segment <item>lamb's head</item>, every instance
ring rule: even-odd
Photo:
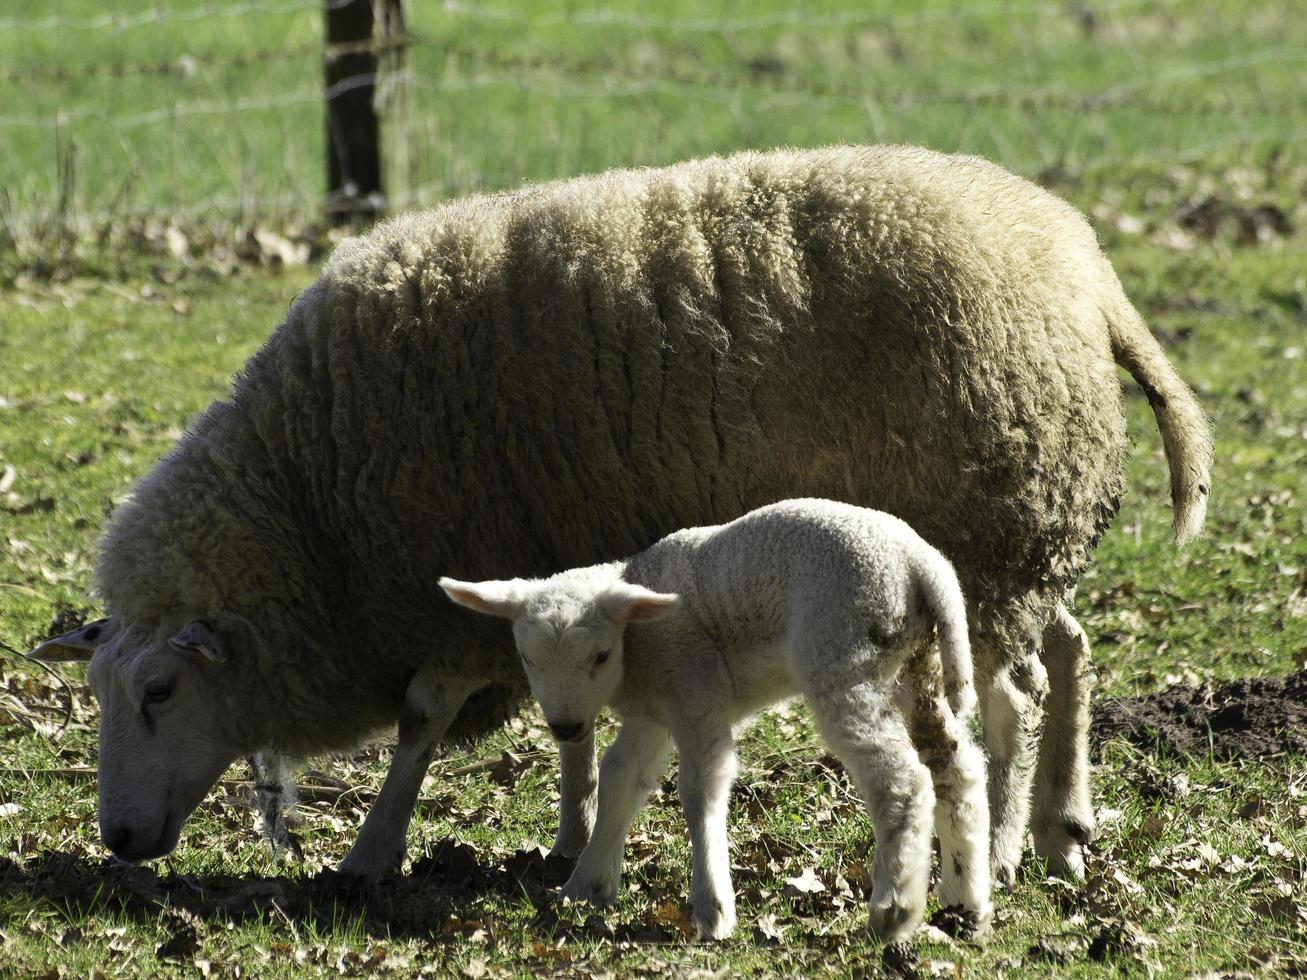
[[[42,644],[30,655],[45,661],[90,660],[89,681],[100,707],[99,767],[100,827],[103,841],[120,859],[136,861],[162,856],[175,848],[183,823],[228,766],[245,751],[235,733],[233,705],[222,693],[221,675],[228,669],[229,638],[224,628],[204,620],[183,621],[150,629],[109,618],[93,622]]]
[[[517,580],[465,583],[446,578],[439,582],[451,599],[469,608],[511,620],[515,642],[532,692],[540,704],[553,735],[560,741],[580,741],[590,735],[596,715],[613,697],[622,679],[624,631],[628,623],[648,622],[664,616],[678,604],[679,596],[659,593],[622,581],[616,572],[604,573],[610,566],[566,572],[546,580]]]

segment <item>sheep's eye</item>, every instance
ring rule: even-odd
[[[597,667],[602,665],[608,661],[610,655],[610,651],[603,651],[596,655],[593,665]]]
[[[158,704],[168,700],[174,692],[175,685],[173,681],[152,682],[146,686],[144,693],[144,704]]]

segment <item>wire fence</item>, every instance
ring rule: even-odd
[[[405,33],[361,44],[368,50],[403,50],[401,70],[351,76],[324,87],[323,61],[361,48],[325,44],[324,10],[350,0],[178,0],[105,13],[95,0],[68,2],[57,16],[40,13],[38,0],[15,0],[16,12],[0,20],[0,219],[10,231],[55,225],[95,226],[128,216],[245,221],[316,217],[324,202],[324,101],[344,89],[374,85],[399,164],[388,169],[387,204],[393,209],[427,205],[444,197],[621,165],[644,165],[747,146],[895,141],[979,153],[1031,176],[1089,182],[1182,164],[1211,170],[1300,158],[1307,139],[1307,23],[1298,0],[1138,0],[1035,2],[792,0],[673,0],[656,8],[629,0],[558,4],[409,3]]]

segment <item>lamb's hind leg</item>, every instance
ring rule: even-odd
[[[1032,823],[1032,833],[1036,853],[1044,858],[1051,873],[1077,878],[1084,875],[1084,847],[1095,835],[1095,823],[1090,795],[1088,751],[1090,649],[1084,630],[1065,607],[1060,605],[1043,633],[1042,659],[1048,673],[1049,695],[1046,726],[1040,744]]]
[[[1004,658],[988,643],[974,643],[979,700],[983,715],[984,737],[989,759],[988,786],[991,832],[990,869],[996,882],[1005,885],[1014,882],[1024,847],[1029,818],[1031,786],[1034,778],[1048,683],[1046,672],[1033,643]]]
[[[926,900],[930,869],[933,795],[930,776],[915,750],[904,719],[892,695],[892,683],[884,686],[877,682],[862,681],[844,684],[827,683],[806,692],[824,740],[841,760],[857,786],[870,813],[876,837],[874,879],[869,922],[870,931],[886,945],[907,939],[920,924]]]
[[[440,678],[434,670],[424,670],[417,673],[409,684],[400,717],[398,744],[381,790],[366,817],[357,839],[340,868],[341,873],[372,882],[401,866],[406,849],[406,833],[423,779],[437,744],[467,698],[483,684],[455,678]]]
[[[935,830],[940,842],[940,881],[938,895],[940,908],[956,917],[965,932],[975,935],[986,933],[992,920],[989,823],[984,756],[972,737],[967,721],[954,715],[945,695],[939,655],[934,649],[925,649],[911,661],[900,683],[900,700],[911,719],[910,728],[919,756],[931,773],[935,795]]]

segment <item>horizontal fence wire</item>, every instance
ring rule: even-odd
[[[726,102],[762,95],[762,107],[807,101],[852,104],[879,102],[901,107],[946,103],[973,105],[995,104],[1044,110],[1077,112],[1125,109],[1159,113],[1194,113],[1227,115],[1252,111],[1307,110],[1307,89],[1250,104],[1221,91],[1159,93],[1152,90],[1194,80],[1250,71],[1269,64],[1284,66],[1307,65],[1307,50],[1289,52],[1273,49],[1192,65],[1147,79],[1126,80],[1096,92],[1075,91],[1061,86],[982,85],[962,89],[841,87],[795,79],[786,84],[750,80],[745,90],[732,85],[728,78],[699,75],[671,75],[653,79],[627,76],[614,63],[562,63],[537,56],[523,58],[493,54],[477,55],[466,46],[412,35],[385,44],[332,45],[332,52],[385,51],[419,44],[437,48],[444,54],[476,55],[484,66],[505,72],[443,79],[406,72],[385,80],[414,83],[429,91],[470,91],[481,88],[510,87],[526,93],[575,98],[629,98],[652,94]],[[57,127],[91,116],[128,128],[192,115],[251,111],[321,101],[384,79],[379,73],[352,76],[328,86],[310,84],[294,91],[273,95],[215,101],[170,102],[149,111],[105,115],[96,106],[65,108],[51,115],[0,115],[0,127]],[[119,63],[44,70],[31,75],[15,70],[0,73],[0,82],[32,77],[56,79],[91,77],[168,74],[189,75],[199,66],[228,68],[255,66],[275,57],[302,57],[324,53],[322,45],[251,52],[240,56],[183,56],[176,62]],[[575,82],[549,83],[519,72],[544,69],[560,70]]]
[[[688,14],[645,8],[481,5],[454,0],[431,6],[409,3],[407,32],[367,42],[327,46],[323,37],[324,10],[350,0],[242,0],[100,13],[88,3],[87,14],[0,18],[0,89],[9,112],[0,111],[0,224],[32,226],[49,218],[93,223],[156,214],[181,219],[197,216],[320,213],[323,202],[324,102],[344,92],[375,85],[383,114],[403,104],[398,130],[408,168],[386,195],[391,208],[420,206],[468,190],[494,190],[611,165],[655,163],[735,146],[893,140],[980,153],[1030,175],[1051,168],[1089,175],[1125,168],[1196,164],[1302,145],[1307,134],[1307,88],[1297,83],[1307,59],[1307,31],[1292,29],[1294,0],[1281,4],[1289,31],[1245,28],[1235,7],[1190,0],[1117,0],[1107,3],[994,2],[893,10],[857,5]],[[403,69],[355,75],[324,87],[322,61],[360,52],[404,56]],[[1066,71],[1046,49],[1067,55]]]

